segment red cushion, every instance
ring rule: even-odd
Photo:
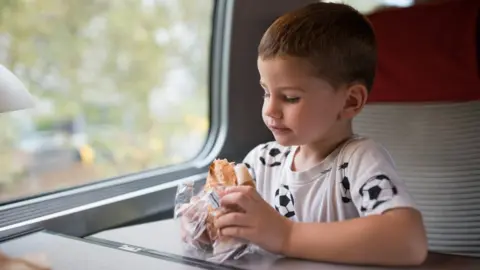
[[[369,16],[377,35],[378,53],[378,61],[377,72],[372,91],[369,98],[369,102],[414,102],[437,101],[468,101],[480,99],[480,80],[478,73],[476,50],[476,18],[480,4],[479,0],[456,0],[441,4],[420,5],[407,8],[384,10]]]

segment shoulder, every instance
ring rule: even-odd
[[[254,148],[248,153],[243,162],[248,166],[255,166],[276,167],[282,165],[291,150],[291,147],[281,145],[274,141],[264,143],[260,144]]]
[[[378,142],[370,138],[366,137],[362,137],[358,136],[353,139],[345,145],[341,152],[342,157],[345,162],[359,163],[368,164],[389,163],[393,165],[393,160],[390,154],[384,146]]]
[[[400,180],[394,160],[390,154],[384,146],[370,138],[357,136],[353,139],[343,146],[343,148],[340,153],[340,167],[347,176],[351,184],[357,184],[361,185],[368,181],[378,178],[388,178],[393,180],[391,181],[400,181]]]
[[[394,208],[404,207],[415,208],[415,203],[409,192],[405,183],[398,173],[393,159],[385,147],[379,143],[369,138],[355,138],[343,147],[342,164],[343,175],[348,183],[346,188],[350,194],[348,194],[361,215],[379,214]]]

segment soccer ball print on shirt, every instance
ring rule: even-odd
[[[282,215],[288,218],[295,216],[294,201],[293,195],[292,194],[288,186],[288,185],[283,184],[276,190],[275,195],[275,209]]]
[[[359,191],[362,198],[361,212],[364,212],[373,210],[383,203],[388,201],[394,197],[399,192],[395,186],[388,176],[381,174],[383,175],[378,175],[371,178],[363,184]]]
[[[351,202],[350,183],[348,178],[346,175],[345,171],[348,167],[349,163],[348,162],[344,162],[343,164],[339,166],[339,168],[341,176],[341,183],[340,181],[341,189],[341,198],[343,203],[349,203]]]
[[[256,174],[254,168],[248,163],[244,162],[243,164],[246,166],[249,173],[252,178],[252,179],[256,184]]]
[[[262,165],[270,167],[273,167],[280,166],[290,152],[290,150],[285,151],[287,152],[282,153],[280,149],[274,147],[270,149],[268,149],[269,144],[268,143],[262,148],[262,152],[267,152],[269,157],[265,158],[263,154],[260,158],[259,158]]]

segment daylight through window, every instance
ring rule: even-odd
[[[2,0],[0,4],[0,62],[16,74],[35,97],[37,103],[34,109],[0,115],[0,202],[75,186],[112,177],[185,162],[197,155],[206,140],[209,123],[208,107],[210,44],[214,0],[89,0],[75,1],[53,0]]]

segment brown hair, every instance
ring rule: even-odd
[[[315,68],[316,75],[328,81],[335,87],[345,84],[356,82],[364,84],[369,92],[372,88],[376,65],[376,47],[374,31],[368,20],[361,14],[353,8],[345,4],[317,2],[288,13],[275,20],[267,30],[262,38],[258,48],[258,54],[261,59],[270,59],[277,57],[290,56],[304,58]]]

